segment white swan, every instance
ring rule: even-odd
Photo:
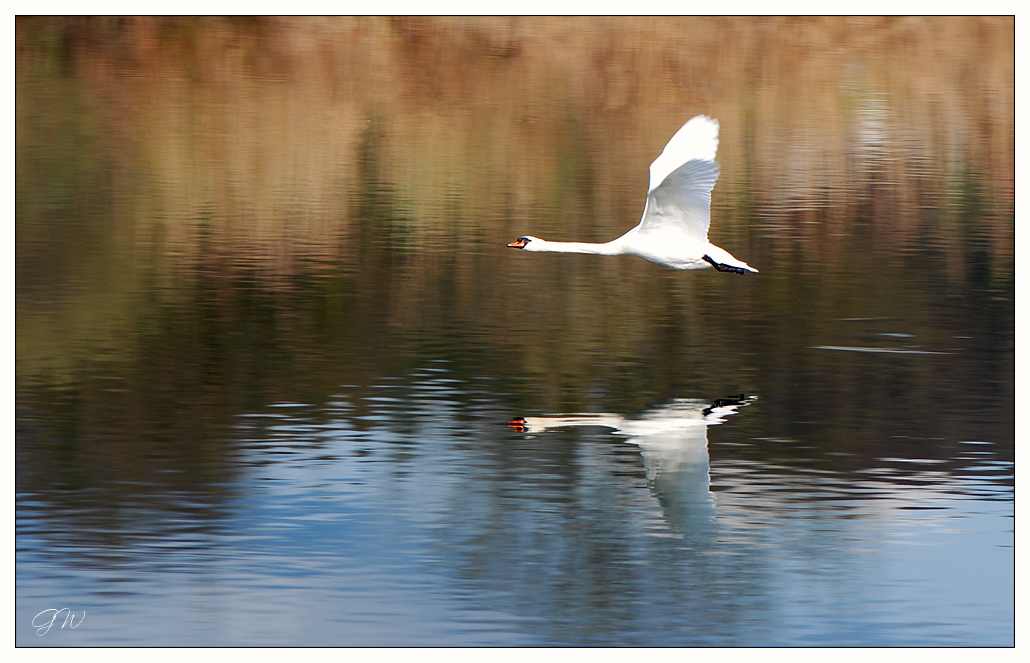
[[[718,143],[718,121],[700,114],[690,120],[674,135],[658,158],[651,164],[649,190],[642,219],[638,225],[620,237],[604,244],[548,241],[531,236],[524,236],[506,246],[536,252],[557,252],[605,255],[634,255],[659,264],[681,270],[709,268],[740,274],[759,271],[708,241],[711,194],[719,173],[719,164],[714,161]]]
[[[580,426],[603,427],[613,429],[627,441],[641,447],[648,473],[648,479],[653,479],[659,470],[674,471],[680,463],[703,456],[707,462],[707,426],[722,424],[726,417],[736,413],[737,409],[751,404],[758,397],[742,395],[718,400],[712,404],[699,399],[675,399],[663,405],[655,406],[631,418],[609,413],[556,415],[537,417],[521,417],[511,420],[508,425],[518,432],[533,434],[557,428]]]
[[[538,435],[550,429],[578,426],[593,426],[609,428],[628,442],[640,447],[648,486],[660,503],[669,524],[693,540],[704,541],[715,536],[712,528],[717,514],[715,496],[710,490],[709,461],[707,427],[720,424],[741,407],[749,405],[756,397],[741,396],[718,400],[712,404],[696,399],[677,399],[629,418],[613,414],[581,414],[517,418],[508,423],[515,431]]]

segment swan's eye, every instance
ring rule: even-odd
[[[528,244],[531,240],[529,238],[525,237],[522,237],[517,241],[526,243]]]

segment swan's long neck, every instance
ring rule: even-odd
[[[603,255],[619,255],[623,253],[622,247],[618,240],[614,240],[605,244],[577,242],[562,242],[546,241],[540,240],[534,250],[541,252],[558,252]]]

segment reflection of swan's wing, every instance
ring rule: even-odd
[[[698,426],[689,431],[679,431],[672,439],[664,440],[664,435],[628,440],[640,444],[649,489],[661,505],[667,522],[688,539],[696,543],[704,543],[714,539],[716,527],[716,497],[710,490],[709,458],[707,444],[707,426]]]
[[[652,481],[658,473],[676,471],[686,464],[703,463],[707,472],[708,457],[706,424],[698,421],[698,425],[678,428],[674,430],[629,438],[625,440],[640,447],[645,463],[647,478]]]

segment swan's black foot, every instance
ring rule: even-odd
[[[716,399],[712,406],[705,408],[702,412],[703,416],[707,416],[712,413],[712,409],[734,405],[744,405],[748,401],[746,394],[740,394],[738,395],[723,399]]]
[[[702,256],[702,259],[711,264],[717,271],[724,272],[730,272],[738,274],[744,274],[748,272],[746,270],[729,265],[715,262],[708,254]]]

